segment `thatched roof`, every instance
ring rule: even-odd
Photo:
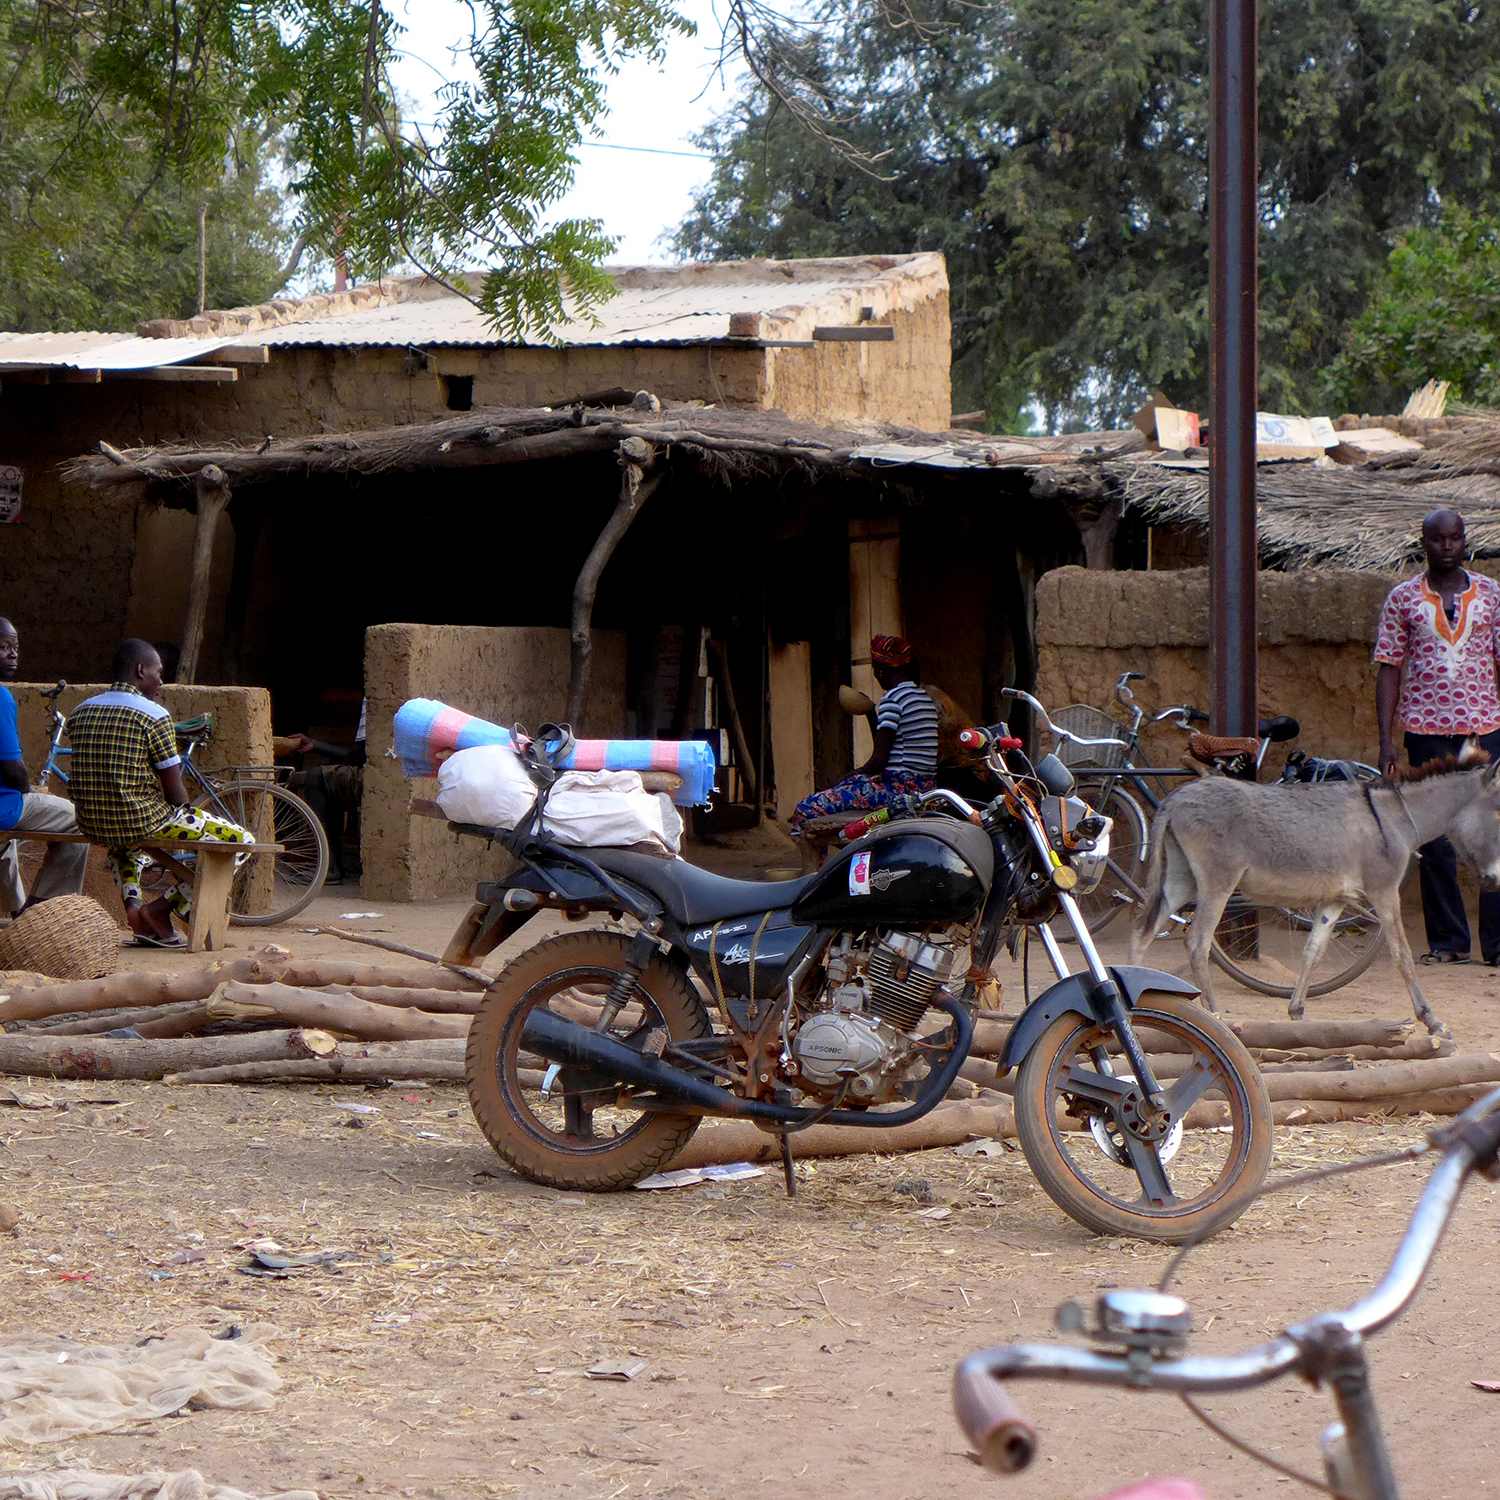
[[[1422,516],[1436,508],[1448,506],[1464,514],[1469,541],[1477,557],[1500,557],[1500,412],[1463,407],[1458,414],[1464,425],[1444,432],[1441,446],[1381,457],[1364,464],[1321,466],[1310,461],[1262,463],[1256,471],[1261,565],[1282,569],[1335,566],[1397,571],[1421,556],[1418,538]],[[1144,455],[1052,468],[1034,477],[1033,493],[1060,498],[1120,498],[1126,511],[1153,525],[1175,524],[1208,530],[1208,471],[1206,461],[1187,462]]]
[[[126,486],[171,504],[192,505],[194,477],[214,465],[232,489],[315,475],[346,477],[473,467],[610,452],[629,437],[645,440],[671,459],[674,454],[724,470],[768,472],[786,468],[868,473],[909,468],[1012,472],[1025,494],[1024,471],[1040,465],[1071,464],[1086,452],[1101,458],[1146,446],[1137,432],[1012,439],[964,432],[922,433],[886,425],[865,430],[796,423],[776,411],[730,409],[683,403],[659,411],[631,406],[522,409],[487,408],[431,423],[265,442],[255,447],[230,444],[177,445],[119,450],[101,442],[101,452],[76,458],[62,470],[65,478],[100,490]]]

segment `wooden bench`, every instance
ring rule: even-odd
[[[228,904],[234,881],[236,855],[242,852],[283,852],[284,846],[276,843],[230,843],[147,837],[132,845],[158,856],[165,867],[182,880],[193,880],[192,908],[189,921],[188,951],[197,953],[226,947],[229,922]],[[13,829],[0,831],[0,845],[10,842],[80,843],[106,848],[100,841],[81,834]],[[173,855],[174,850],[196,856],[191,869]]]

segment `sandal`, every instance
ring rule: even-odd
[[[1470,955],[1447,950],[1434,950],[1420,956],[1417,962],[1424,965],[1457,964],[1468,964],[1472,962]]]
[[[188,945],[187,940],[179,935],[174,935],[170,937],[160,937],[153,934],[142,934],[136,935],[133,941],[129,946],[145,948],[166,949],[186,949]]]

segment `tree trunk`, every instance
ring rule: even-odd
[[[299,1030],[280,1030],[220,1037],[155,1040],[88,1038],[53,1038],[15,1034],[0,1035],[0,1073],[69,1079],[154,1080],[174,1072],[246,1062],[309,1058],[318,1048],[307,1041]]]
[[[397,1078],[401,1079],[462,1081],[465,1076],[463,1061],[413,1057],[388,1060],[333,1057],[328,1059],[248,1062],[232,1065],[186,1070],[166,1076],[165,1082],[171,1085],[285,1081],[350,1082]]]
[[[1359,1101],[1375,1101],[1471,1084],[1500,1082],[1500,1055],[1477,1053],[1430,1061],[1396,1063],[1334,1074],[1269,1074],[1265,1080],[1271,1100],[1313,1099]]]
[[[466,1037],[470,1025],[466,1016],[441,1015],[374,1004],[335,992],[312,992],[279,983],[256,985],[228,982],[218,989],[207,1005],[210,1017],[216,1020],[276,1020],[294,1025],[315,1027],[371,1040],[395,1040]]]
[[[218,520],[231,498],[228,482],[222,470],[211,464],[199,471],[194,480],[197,502],[197,517],[193,552],[189,576],[188,607],[180,649],[180,656],[176,680],[184,685],[196,682],[209,596],[214,538]]]
[[[1369,1020],[1332,1021],[1250,1020],[1229,1023],[1231,1029],[1247,1047],[1304,1050],[1308,1048],[1346,1048],[1359,1045],[1391,1046],[1403,1042],[1413,1024],[1412,1020]]]
[[[580,733],[587,701],[592,651],[591,620],[599,580],[612,555],[643,506],[666,474],[664,469],[646,479],[645,468],[652,460],[655,450],[642,439],[631,437],[620,443],[619,456],[623,472],[620,495],[615,508],[595,542],[575,582],[572,599],[570,683],[567,704],[567,721]]]
[[[231,960],[200,969],[171,974],[140,971],[118,973],[93,980],[74,981],[30,990],[12,990],[8,997],[0,996],[0,1023],[40,1019],[44,1017],[114,1009],[124,1006],[157,1007],[185,1001],[207,999],[224,980],[255,982],[278,976],[284,961],[265,955]]]

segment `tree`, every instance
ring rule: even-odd
[[[1334,405],[1357,411],[1397,411],[1409,392],[1432,378],[1451,382],[1450,397],[1500,405],[1500,221],[1453,208],[1434,227],[1413,229],[1400,237],[1376,283],[1367,307],[1349,330],[1344,348],[1325,373],[1325,386]]]
[[[402,32],[382,0],[0,0],[0,318],[131,321],[149,298],[153,315],[180,307],[184,216],[190,214],[195,258],[198,205],[207,198],[218,234],[215,290],[264,295],[275,283],[280,251],[290,242],[363,278],[410,266],[452,282],[478,258],[489,265],[477,300],[504,334],[545,333],[573,311],[587,312],[613,290],[598,268],[613,246],[596,219],[545,223],[546,211],[570,186],[578,144],[603,111],[605,80],[624,55],[657,56],[668,33],[691,29],[667,0],[475,0],[469,54],[476,81],[452,83],[441,93],[437,123],[424,129],[403,118],[387,72]],[[163,277],[148,275],[154,252],[163,261]]]
[[[703,139],[719,160],[712,180],[677,237],[680,249],[698,255],[804,255],[928,249],[945,251],[953,290],[955,403],[989,408],[993,425],[1013,427],[1037,404],[1051,426],[1118,423],[1156,386],[1203,410],[1207,401],[1207,90],[1204,4],[1187,0],[927,0],[920,27],[886,25],[884,0],[840,0],[805,38],[806,76],[866,165],[796,123],[774,92],[757,85]],[[1491,6],[1440,0],[1263,0],[1261,72],[1261,400],[1273,410],[1316,410],[1319,371],[1339,353],[1342,331],[1362,310],[1395,232],[1434,219],[1445,202],[1496,209],[1499,137],[1500,19]]]

